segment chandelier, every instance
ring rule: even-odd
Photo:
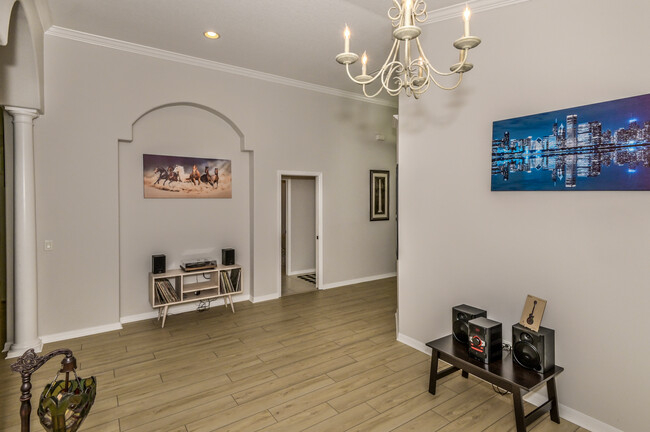
[[[359,59],[358,55],[350,51],[350,31],[347,25],[344,33],[345,43],[345,51],[336,56],[336,60],[341,64],[345,65],[349,78],[354,82],[361,85],[366,97],[376,97],[384,88],[390,96],[396,96],[404,89],[407,96],[413,95],[416,99],[429,88],[431,82],[443,90],[452,90],[458,87],[462,81],[463,74],[473,69],[473,64],[467,62],[468,51],[480,44],[481,40],[477,37],[470,35],[469,17],[471,13],[467,5],[463,14],[464,24],[464,35],[453,43],[454,47],[459,50],[459,62],[450,67],[450,72],[441,72],[434,68],[426,56],[419,41],[421,30],[416,24],[426,22],[428,13],[426,3],[422,0],[401,0],[401,6],[399,0],[393,0],[393,5],[388,11],[388,17],[392,21],[394,42],[387,58],[382,67],[372,75],[367,73],[368,57],[364,51],[361,61],[362,65],[362,73],[354,78],[350,71],[350,65],[355,63]],[[453,85],[448,87],[443,85],[436,80],[435,76],[448,76],[458,74],[457,82]],[[381,85],[375,93],[368,93],[366,86],[378,80]],[[412,41],[417,49],[418,55],[412,56]],[[403,58],[399,59],[400,50],[403,54]]]

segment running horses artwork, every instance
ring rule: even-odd
[[[143,154],[143,163],[144,198],[232,198],[232,161],[225,159],[212,159],[178,156]]]

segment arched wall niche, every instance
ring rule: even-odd
[[[151,254],[166,254],[168,269],[178,268],[182,259],[200,256],[215,257],[221,263],[221,248],[235,248],[238,262],[244,269],[244,292],[238,300],[247,299],[252,292],[253,244],[253,174],[252,151],[245,150],[245,136],[238,126],[224,114],[210,107],[190,102],[176,102],[155,107],[145,112],[132,123],[131,137],[118,140],[118,149],[120,304],[120,317],[123,323],[154,316],[148,297],[148,274],[151,270]],[[143,154],[154,154],[232,160],[232,199],[169,198],[145,199],[143,189]],[[185,310],[196,309],[197,303],[191,303],[178,308]]]
[[[0,105],[13,106],[36,109],[42,113],[44,109],[44,34],[51,24],[49,8],[45,0],[0,0]]]

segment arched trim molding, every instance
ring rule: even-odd
[[[255,213],[254,206],[254,190],[255,186],[254,169],[255,165],[254,156],[254,151],[246,148],[245,138],[244,134],[234,121],[219,111],[210,107],[201,104],[190,102],[174,102],[157,106],[148,110],[135,119],[131,125],[129,138],[118,139],[116,143],[133,142],[133,131],[137,123],[143,118],[153,112],[163,109],[182,106],[191,107],[209,112],[221,119],[228,124],[239,137],[240,141],[240,151],[249,153],[249,183],[250,187],[249,194],[249,206],[250,212],[249,216],[250,226],[249,228],[250,232],[250,267],[249,286],[251,299],[254,295],[255,278],[254,274],[255,262],[254,264],[255,252],[254,217]]]
[[[244,152],[249,151],[245,147],[245,138],[243,133],[239,127],[229,117],[214,109],[200,104],[189,102],[176,102],[172,103],[164,104],[153,108],[143,113],[131,124],[130,138],[120,139],[119,142],[133,142],[133,130],[138,121],[139,121],[150,113],[163,109],[172,107],[185,106],[196,108],[209,112],[220,118],[230,126],[240,138],[240,151]]]
[[[36,106],[24,107],[37,109],[41,113],[43,113],[44,107],[44,35],[51,25],[51,17],[49,7],[46,0],[0,0],[0,46],[6,46],[10,43],[9,36],[11,25],[12,12],[17,3],[19,3],[25,14],[33,49],[32,53],[37,70],[36,74],[38,82],[34,83],[38,88],[38,100]],[[6,105],[13,105],[12,101],[6,101]]]

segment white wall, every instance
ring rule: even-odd
[[[556,362],[566,369],[558,380],[560,403],[578,412],[566,410],[560,414],[592,422],[592,430],[606,430],[606,423],[627,432],[647,430],[650,378],[647,369],[650,348],[640,338],[646,326],[650,295],[648,291],[650,228],[646,218],[650,208],[647,192],[490,192],[491,135],[493,121],[648,93],[649,57],[632,41],[649,39],[650,2],[623,1],[551,0],[533,1],[474,15],[471,30],[485,41],[470,54],[474,67],[459,90],[450,93],[432,89],[420,100],[400,99],[400,249],[399,280],[400,330],[403,339],[424,343],[451,332],[451,307],[462,302],[488,309],[488,317],[503,322],[506,336],[512,323],[518,322],[527,293],[549,300],[542,325],[556,329]],[[438,50],[449,54],[440,59],[435,47],[457,38],[463,28],[460,19],[424,27],[424,46],[440,64],[452,63],[458,58],[453,49]]]
[[[395,135],[391,120],[395,109],[313,91],[70,40],[47,34],[46,39],[46,114],[37,120],[35,130],[39,304],[39,334],[48,335],[117,323],[120,318],[120,198],[118,177],[121,167],[118,141],[132,139],[132,123],[151,108],[174,102],[186,102],[207,107],[222,114],[242,131],[253,171],[251,207],[254,215],[251,250],[254,268],[249,279],[254,298],[270,298],[278,294],[274,276],[280,262],[277,179],[280,170],[323,172],[324,230],[323,237],[324,283],[334,283],[395,272],[394,223],[368,223],[368,169],[395,167]],[[147,256],[138,258],[138,268],[130,268],[127,274],[147,274],[152,248],[133,252]],[[55,249],[44,253],[42,246],[45,239],[54,241]],[[63,318],[61,312],[75,303],[75,314]],[[195,232],[204,232],[208,223],[196,220]],[[377,133],[386,135],[387,142],[377,143],[373,139]],[[146,291],[147,287],[136,282],[129,289]],[[137,308],[146,308],[140,293]],[[160,202],[146,206],[173,206],[169,203]],[[166,129],[176,133],[180,123]],[[190,207],[210,204],[188,203]],[[213,246],[220,247],[215,238]]]
[[[291,178],[288,184],[290,185],[290,196],[291,210],[290,221],[291,257],[290,274],[296,274],[312,272],[316,269],[316,256],[315,252],[316,246],[316,220],[315,183],[315,179],[299,178]]]

